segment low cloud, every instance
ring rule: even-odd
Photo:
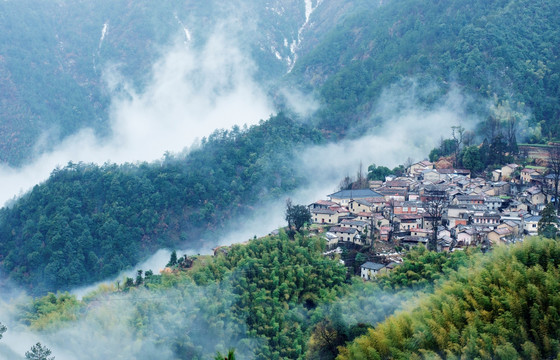
[[[0,203],[22,194],[36,184],[46,179],[54,168],[66,165],[69,161],[102,163],[109,162],[119,163],[156,160],[161,158],[166,151],[178,152],[219,128],[229,128],[234,125],[255,124],[271,115],[273,108],[265,93],[253,79],[254,67],[253,61],[239,49],[223,27],[218,27],[216,31],[200,49],[179,41],[153,66],[151,80],[143,92],[138,92],[115,71],[108,68],[104,76],[109,87],[114,94],[110,110],[111,135],[106,138],[98,138],[91,129],[85,129],[68,138],[49,152],[41,154],[31,163],[20,168],[0,166],[0,176],[3,185],[0,190]]]
[[[417,161],[424,160],[433,148],[439,145],[440,138],[451,136],[451,127],[459,125],[471,130],[479,120],[467,114],[467,106],[471,99],[454,87],[436,104],[426,105],[419,101],[419,96],[424,94],[419,91],[413,81],[405,88],[400,84],[384,91],[373,110],[369,121],[370,125],[363,130],[363,135],[353,139],[346,139],[339,142],[312,147],[303,152],[299,158],[301,171],[309,180],[309,188],[300,190],[324,199],[327,194],[336,191],[339,183],[345,175],[355,176],[362,162],[364,171],[367,175],[367,166],[374,164],[391,168],[405,163],[408,158]]]
[[[176,354],[182,358],[192,358],[200,354],[212,359],[217,350],[223,352],[234,346],[239,359],[254,359],[253,350],[260,343],[255,339],[244,336],[246,329],[244,322],[236,317],[233,304],[236,299],[226,278],[220,285],[199,286],[186,282],[176,287],[158,291],[149,291],[140,289],[104,295],[99,295],[96,299],[87,301],[77,321],[57,324],[55,328],[41,331],[33,331],[13,318],[14,311],[13,306],[0,302],[0,320],[9,327],[0,343],[0,359],[20,359],[35,343],[40,342],[51,350],[57,360],[92,359],[159,359],[164,360],[177,358]]]

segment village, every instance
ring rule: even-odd
[[[435,163],[425,160],[410,165],[403,176],[387,176],[385,181],[368,181],[367,188],[343,190],[327,195],[327,199],[320,200],[308,205],[313,224],[312,228],[326,239],[329,253],[339,252],[346,248],[371,248],[373,255],[359,267],[361,276],[365,281],[397,265],[402,259],[398,250],[421,245],[435,251],[459,251],[468,247],[479,246],[485,251],[492,247],[521,241],[526,236],[537,235],[540,215],[546,204],[554,202],[554,191],[546,191],[558,185],[557,174],[547,173],[547,167],[530,166],[526,167],[513,163],[494,170],[488,178],[472,177],[469,170],[446,168],[438,169]]]

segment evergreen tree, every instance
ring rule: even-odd
[[[166,266],[168,267],[172,267],[176,265],[177,263],[177,254],[176,250],[173,250],[170,256],[170,259]]]
[[[7,330],[7,327],[0,322],[0,339],[2,339],[3,335]]]
[[[227,354],[227,356],[222,355],[220,352],[217,353],[214,359],[217,360],[235,360],[235,351],[234,349],[230,349]]]
[[[558,233],[558,219],[556,215],[555,207],[553,203],[548,203],[545,207],[540,213],[541,218],[538,223],[538,234],[545,237],[550,238],[555,238]]]
[[[291,200],[288,200],[286,210],[286,219],[288,223],[289,228],[294,227],[296,232],[299,232],[306,223],[310,223],[312,218],[309,210],[306,206],[302,205],[292,205]]]
[[[49,357],[51,354],[51,350],[44,346],[40,343],[38,341],[38,343],[32,346],[30,350],[25,353],[25,358],[29,360],[53,360],[55,359],[54,355],[53,357]]]

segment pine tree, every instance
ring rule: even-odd
[[[556,211],[553,203],[550,203],[545,206],[545,208],[540,212],[541,218],[538,223],[538,234],[550,238],[555,238],[558,232],[558,219],[556,215]]]
[[[169,267],[175,266],[177,263],[177,254],[176,250],[173,250],[171,254],[170,259],[166,266]]]
[[[38,343],[31,347],[30,351],[25,352],[25,358],[29,360],[53,360],[55,359],[54,355],[53,357],[49,357],[50,354],[51,356],[51,350],[44,346],[42,344],[38,342]]]

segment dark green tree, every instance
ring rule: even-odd
[[[2,339],[3,335],[7,330],[7,327],[0,322],[0,339]]]
[[[227,354],[227,356],[222,355],[220,352],[217,352],[217,353],[214,359],[217,360],[235,360],[235,351],[234,349],[230,349]]]
[[[138,286],[142,284],[143,282],[143,276],[142,278],[143,271],[141,270],[137,270],[136,283],[135,281],[136,286]]]
[[[462,165],[467,169],[474,173],[482,171],[484,168],[484,164],[481,157],[480,153],[480,149],[476,146],[470,146],[465,148],[462,154]]]
[[[173,250],[170,256],[170,259],[166,266],[169,267],[175,266],[177,263],[177,255],[176,250]]]
[[[51,350],[44,346],[39,342],[38,343],[32,346],[30,350],[25,353],[25,358],[29,360],[54,360],[55,356],[49,357],[51,354]]]
[[[548,203],[545,207],[540,213],[541,218],[538,223],[538,234],[550,238],[555,238],[558,233],[558,219],[556,215],[556,211],[553,203]]]
[[[312,218],[309,210],[306,206],[302,205],[293,205],[290,199],[288,199],[286,209],[286,220],[290,229],[293,227],[298,233],[306,223],[310,223]]]
[[[394,174],[393,173],[393,171],[392,171],[388,168],[384,166],[377,166],[373,164],[368,167],[368,177],[367,175],[368,180],[375,180],[384,181],[386,176]]]

